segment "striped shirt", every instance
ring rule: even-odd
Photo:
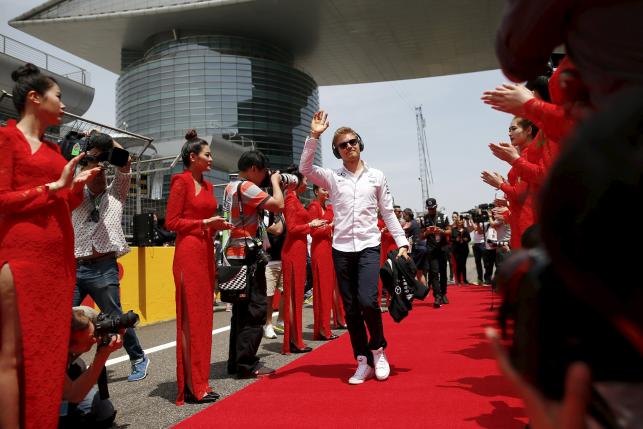
[[[250,241],[243,238],[245,237],[257,237],[259,207],[271,197],[251,181],[245,180],[241,185],[244,221],[242,225],[239,208],[237,189],[240,181],[236,180],[227,185],[224,192],[223,209],[225,218],[234,225],[230,232],[230,239],[224,238],[224,244],[226,251],[226,257],[230,259],[242,259],[244,256],[245,244]]]

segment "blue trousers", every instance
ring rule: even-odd
[[[109,315],[123,315],[120,300],[120,292],[117,263],[115,258],[110,258],[90,264],[79,264],[77,268],[76,285],[73,298],[73,306],[78,306],[88,294],[90,295],[101,311]],[[130,358],[131,361],[135,362],[144,358],[144,354],[134,329],[128,328],[123,338],[123,345]]]

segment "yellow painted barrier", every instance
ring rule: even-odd
[[[175,290],[172,272],[172,265],[174,254],[174,247],[131,247],[132,251],[118,260],[123,269],[123,276],[120,283],[121,293],[121,304],[124,311],[133,310],[140,315],[141,320],[140,325],[147,325],[176,318],[175,307]]]

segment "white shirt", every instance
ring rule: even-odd
[[[485,245],[486,249],[493,249],[497,247],[496,244],[498,242],[509,242],[510,238],[510,232],[506,224],[498,222],[494,223],[496,224],[491,223],[486,233],[486,240],[488,240]],[[487,242],[491,241],[492,243]]]
[[[472,243],[477,244],[484,244],[485,242],[485,237],[484,230],[486,226],[485,223],[477,223],[479,224],[475,225],[471,235],[472,240]],[[476,228],[476,226],[480,228],[484,232],[478,232],[478,228]]]
[[[91,256],[94,248],[99,253],[115,252],[117,258],[131,251],[126,242],[121,223],[123,210],[130,185],[130,175],[122,173],[116,168],[115,178],[101,195],[94,199],[86,186],[83,192],[83,201],[72,213],[72,220],[75,236],[75,254],[76,258]],[[97,204],[100,217],[98,222],[90,222],[90,215],[95,206],[95,200],[100,200]]]
[[[336,170],[328,169],[313,165],[314,156],[319,139],[310,138],[306,140],[299,166],[300,172],[304,175],[313,183],[328,190],[334,210],[334,227],[332,248],[345,252],[355,252],[380,245],[381,239],[381,233],[377,226],[377,208],[379,208],[383,219],[398,247],[410,245],[393,210],[393,202],[384,174],[379,170],[369,167],[363,162],[364,168],[359,174],[355,175],[343,167]]]

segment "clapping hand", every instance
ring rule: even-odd
[[[534,97],[533,92],[521,85],[509,84],[504,84],[494,90],[484,91],[481,99],[484,103],[490,105],[493,109],[518,116],[523,116],[524,114],[523,107],[525,103]]]
[[[57,191],[61,189],[68,189],[72,188],[76,189],[81,188],[89,181],[90,181],[101,171],[101,167],[93,167],[95,168],[85,170],[74,176],[77,164],[85,156],[85,152],[71,159],[65,166],[58,180],[47,185],[50,191]]]
[[[490,172],[485,170],[481,174],[482,181],[497,189],[499,189],[504,182],[504,178],[499,173],[495,172]]]
[[[496,144],[492,143],[488,145],[493,155],[502,160],[511,164],[516,160],[520,158],[520,155],[517,149],[512,145],[508,143],[500,142],[502,143]]]

